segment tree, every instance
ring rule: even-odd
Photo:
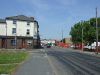
[[[94,42],[95,38],[95,27],[91,26],[92,25],[88,22],[90,21],[86,21],[82,24],[84,25],[83,29],[84,33],[83,34],[84,44],[92,44],[90,43]]]
[[[95,29],[96,19],[95,18],[91,18],[91,19],[87,21],[81,22],[76,23],[71,29],[70,34],[71,35],[73,44],[80,43],[82,42],[82,27],[83,29],[83,40],[84,44],[90,44],[94,42],[96,38],[96,27]],[[98,18],[98,26],[99,28],[100,26],[100,18]],[[100,33],[100,27],[99,29],[98,27],[98,32]],[[99,35],[98,37],[100,38],[100,34]],[[99,41],[100,41],[100,40],[99,39]]]
[[[80,22],[76,24],[75,23],[74,27],[71,28],[71,30],[70,34],[72,37],[72,41],[74,44],[82,42],[81,41],[81,35],[80,37],[81,33],[81,29],[82,27],[80,23]]]

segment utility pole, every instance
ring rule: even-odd
[[[17,49],[17,23],[15,24],[16,28],[15,39],[15,49]],[[15,21],[17,22],[16,19]]]
[[[82,29],[82,52],[83,50],[83,21],[81,21]]]
[[[7,22],[6,24],[6,50],[7,48]]]
[[[62,44],[63,42],[63,27],[62,29]]]
[[[98,12],[96,7],[96,54],[98,54],[98,23],[97,18]]]
[[[82,49],[83,52],[83,22],[82,19],[80,23],[82,31],[80,32],[82,32],[81,35],[81,39],[82,43],[81,41]]]
[[[15,49],[17,49],[17,37],[15,33]]]

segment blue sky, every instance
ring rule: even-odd
[[[100,18],[100,0],[0,0],[0,18],[4,18],[8,16],[21,15],[32,16],[39,22],[40,30],[40,35],[42,38],[55,39],[61,39],[61,32],[63,29],[64,35],[64,37],[70,37],[69,33],[72,26],[76,23],[82,20],[88,20],[93,17],[95,17],[95,8],[98,7],[98,13],[99,11],[98,15]]]

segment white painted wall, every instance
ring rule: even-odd
[[[0,23],[0,37],[1,35],[6,36],[6,23]]]
[[[14,36],[16,35],[12,34],[12,28],[17,28],[17,36],[26,36],[27,29],[31,30],[30,31],[30,35],[27,37],[31,37],[29,36],[33,37],[34,35],[34,30],[35,26],[34,28],[34,22],[30,22],[30,25],[28,27],[27,22],[28,21],[17,21],[16,25],[15,23],[14,25],[12,20],[6,20],[7,26],[7,35],[10,36]]]
[[[38,28],[37,23],[34,23],[34,36],[35,34],[34,38],[37,38],[37,26]]]
[[[7,26],[7,36],[14,36],[12,33],[12,28],[16,28],[16,25],[13,25],[13,21],[11,20],[6,20]]]
[[[28,28],[30,31],[30,35],[27,35],[33,37],[34,32],[33,34],[34,27],[34,23],[31,22],[30,25],[27,25],[27,22],[23,21],[18,21],[17,24],[17,36],[27,36],[26,33]]]

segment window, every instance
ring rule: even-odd
[[[28,28],[26,34],[29,35],[30,35],[30,30]]]
[[[16,20],[13,20],[13,24],[16,24]]]
[[[16,46],[16,40],[14,38],[12,41],[11,39],[11,44],[12,46]]]
[[[12,28],[12,34],[16,34],[16,28]]]
[[[27,23],[27,26],[31,25],[30,24],[29,20]]]
[[[37,35],[34,35],[34,37],[37,37]]]
[[[34,37],[37,37],[37,33],[38,32],[34,31]]]
[[[35,31],[35,36],[37,33],[37,31]]]

